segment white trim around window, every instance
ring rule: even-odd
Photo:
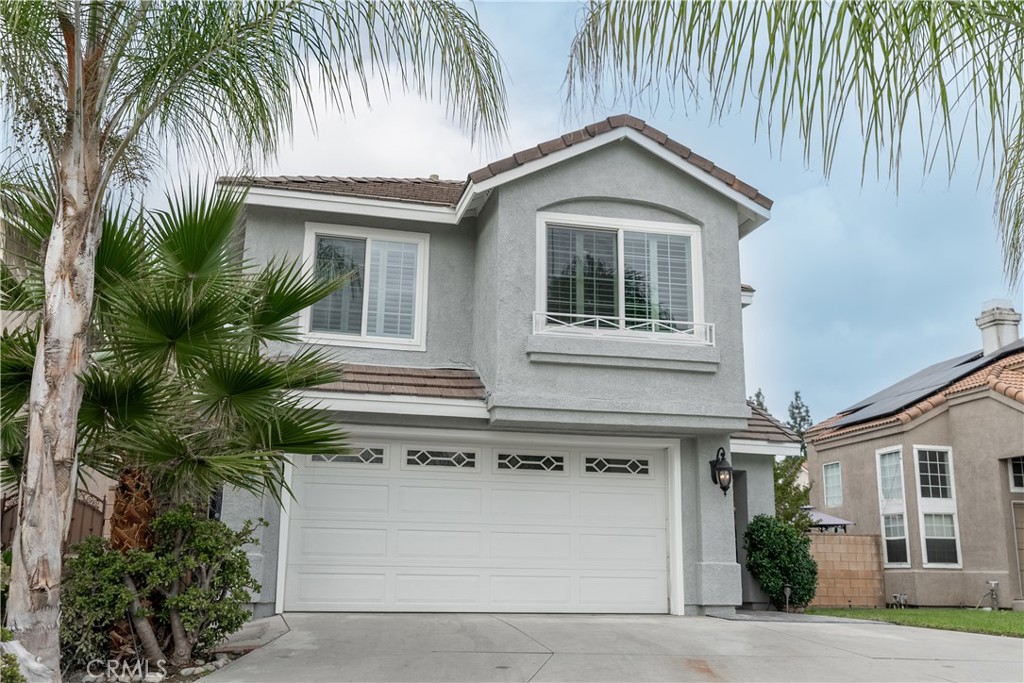
[[[1024,492],[1024,456],[1015,456],[1007,459],[1007,465],[1009,480],[1009,490],[1012,492]]]
[[[897,445],[876,450],[876,469],[881,533],[884,567],[911,567],[910,559],[909,536],[907,527],[905,486],[902,456],[902,446]],[[890,560],[890,555],[896,555],[896,560]]]
[[[536,226],[536,282],[535,333],[542,334],[598,336],[603,338],[714,345],[713,327],[705,322],[703,260],[700,226],[693,223],[652,221],[548,212],[538,212]],[[548,232],[551,227],[615,233],[616,269],[615,315],[582,315],[552,313],[548,308]],[[644,321],[626,317],[626,291],[624,269],[626,233],[687,237],[688,241],[689,261],[688,268],[691,317],[689,321],[655,320]],[[567,318],[563,323],[552,322],[552,318]]]
[[[315,266],[317,237],[339,237],[365,241],[366,245],[364,256],[364,272],[369,271],[373,241],[395,243],[402,245],[416,245],[416,267],[414,291],[415,300],[411,308],[413,316],[410,337],[370,335],[367,326],[370,291],[363,292],[360,319],[360,334],[337,333],[311,329],[312,307],[301,312],[299,318],[300,333],[304,342],[354,347],[396,349],[414,351],[426,351],[426,320],[429,260],[429,234],[422,233],[307,222],[305,228],[303,260],[309,273]],[[371,270],[369,277],[376,277]]]
[[[822,483],[824,507],[837,507],[842,506],[843,502],[842,487],[842,475],[840,462],[836,461],[835,462],[825,463],[822,466]],[[836,483],[837,489],[834,489],[830,495],[829,477],[828,473],[830,468],[834,468],[836,475]]]
[[[918,518],[923,564],[924,568],[962,568],[962,551],[958,523],[955,480],[953,465],[952,449],[946,446],[916,445],[912,446],[914,453],[915,487],[918,504]],[[928,538],[935,540],[953,540],[957,562],[929,561]],[[935,465],[944,464],[945,473],[941,472],[943,466],[938,466],[936,471],[926,473],[928,479],[922,484],[921,463],[921,453],[927,453],[930,459],[936,454],[944,454],[945,458],[940,458],[934,461]],[[927,486],[929,492],[937,495],[923,496],[923,485]],[[928,532],[929,527],[933,533]]]

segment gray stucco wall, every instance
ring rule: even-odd
[[[743,491],[738,485],[735,493],[737,510],[743,513],[736,516],[736,538],[737,558],[741,568],[742,594],[742,604],[760,608],[767,607],[769,600],[757,582],[743,566],[745,561],[745,553],[743,549],[743,538],[749,521],[758,514],[775,515],[773,456],[734,453],[732,459],[734,470],[743,474]]]
[[[326,347],[335,350],[340,360],[356,363],[428,367],[472,367],[476,232],[473,219],[456,226],[374,219],[362,216],[308,212],[261,207],[248,207],[246,219],[245,244],[247,258],[258,263],[284,258],[302,258],[306,222],[343,226],[390,229],[430,234],[426,334],[426,351],[345,347]]]
[[[902,445],[906,514],[911,567],[885,569],[886,595],[905,592],[913,604],[928,605],[973,606],[987,590],[986,580],[999,580],[1001,605],[1008,608],[1013,598],[1021,598],[1013,533],[1012,500],[1024,500],[1024,494],[1010,493],[1005,459],[1024,453],[1024,407],[991,391],[985,390],[953,399],[903,426],[871,431],[865,434],[814,444],[809,448],[808,462],[812,483],[811,504],[826,512],[855,522],[855,534],[881,534],[875,450]],[[919,492],[915,485],[914,445],[951,447],[962,568],[924,568],[919,513]],[[821,483],[823,463],[841,463],[843,506],[825,508]]]
[[[551,429],[561,425],[598,429],[612,425],[627,431],[653,433],[731,431],[745,426],[746,415],[740,310],[737,212],[734,204],[625,140],[501,186],[489,199],[500,207],[480,221],[482,235],[477,267],[478,279],[487,277],[497,296],[477,296],[476,340],[495,340],[497,354],[488,377],[494,423],[507,427],[520,424]],[[532,315],[537,306],[537,214],[542,210],[586,216],[697,223],[702,231],[705,318],[716,327],[716,345],[710,347],[533,335]],[[490,350],[483,342],[476,351]]]

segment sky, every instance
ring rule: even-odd
[[[743,312],[748,396],[761,387],[770,410],[783,420],[794,391],[798,391],[818,422],[929,364],[981,348],[981,337],[974,321],[986,300],[1011,297],[1018,311],[1023,310],[1020,288],[1012,292],[1006,283],[993,216],[993,190],[990,180],[979,181],[977,161],[965,156],[951,181],[942,169],[927,178],[917,157],[907,154],[898,194],[888,178],[861,180],[861,140],[853,134],[843,139],[830,180],[824,181],[817,158],[805,165],[799,140],[793,137],[781,151],[755,136],[754,118],[749,110],[712,122],[708,111],[673,109],[664,97],[659,107],[592,106],[578,114],[568,115],[563,81],[570,45],[581,10],[575,2],[477,4],[481,23],[498,48],[507,69],[509,92],[509,139],[496,150],[482,150],[445,119],[443,108],[400,94],[344,116],[322,112],[316,133],[301,120],[276,160],[259,169],[265,174],[415,177],[435,174],[456,180],[487,163],[618,112],[634,114],[754,186],[775,201],[771,220],[741,241],[742,280],[757,289],[753,304]]]

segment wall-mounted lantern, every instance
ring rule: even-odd
[[[712,481],[722,489],[724,495],[726,495],[732,483],[733,473],[733,469],[727,459],[724,448],[719,446],[715,459],[709,461]]]

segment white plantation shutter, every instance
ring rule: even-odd
[[[548,234],[547,275],[547,309],[549,313],[558,313],[615,317],[617,313],[616,294],[618,276],[616,234],[612,231],[562,227],[550,227]],[[574,322],[571,317],[566,322]]]
[[[350,238],[318,235],[316,239],[315,272],[318,277],[328,278],[350,273],[350,279],[346,284],[312,306],[310,330],[357,335],[362,334],[362,315],[364,290],[365,240]]]
[[[694,321],[691,252],[689,236],[652,233],[624,232],[623,239],[624,290],[625,314],[626,318],[684,322]]]
[[[372,336],[413,338],[415,327],[416,293],[418,249],[417,244],[374,240],[370,243],[370,276],[368,286],[367,329],[365,334]]]

